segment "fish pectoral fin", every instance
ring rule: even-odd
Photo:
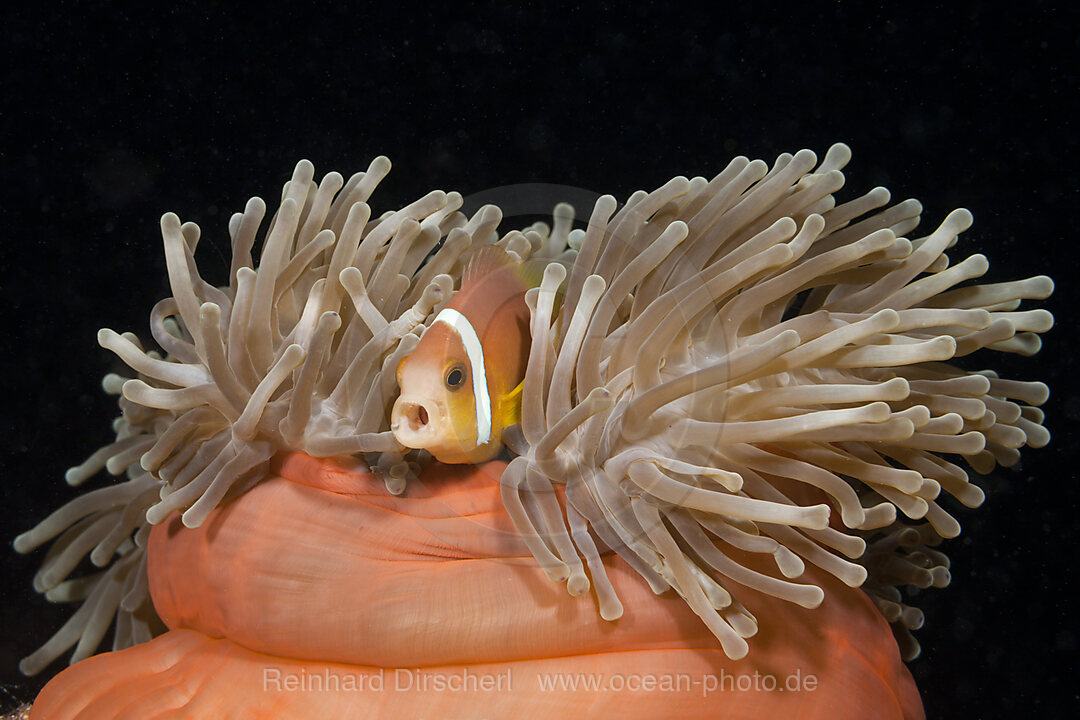
[[[501,413],[503,420],[503,427],[507,427],[519,423],[521,419],[521,400],[523,392],[524,380],[519,384],[502,399],[501,409]]]

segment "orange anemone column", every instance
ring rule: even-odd
[[[56,676],[37,699],[32,718],[68,718],[373,717],[564,717],[887,718],[924,718],[917,690],[900,657],[890,629],[866,595],[809,566],[805,577],[827,593],[821,608],[808,610],[740,586],[737,594],[762,627],[744,660],[730,661],[704,625],[673,591],[658,596],[614,554],[604,560],[626,612],[615,622],[602,621],[591,595],[572,597],[541,573],[501,505],[498,479],[504,465],[459,466],[433,465],[401,496],[390,496],[378,479],[339,462],[288,453],[275,459],[266,480],[214,512],[199,529],[186,529],[176,517],[152,530],[149,545],[149,579],[155,607],[171,631],[149,643],[85,660]]]

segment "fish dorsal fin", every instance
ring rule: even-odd
[[[493,245],[486,245],[477,249],[470,258],[463,274],[462,287],[480,281],[492,273],[510,266],[513,262],[509,254],[500,247]]]

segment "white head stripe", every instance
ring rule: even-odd
[[[450,326],[457,334],[463,343],[470,366],[476,411],[478,445],[485,445],[491,439],[492,410],[485,370],[483,349],[477,334],[468,319],[456,310],[445,308],[438,314],[433,322],[442,322]]]

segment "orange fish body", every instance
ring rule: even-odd
[[[397,440],[408,447],[428,450],[438,460],[448,463],[478,463],[494,458],[501,450],[503,428],[520,421],[520,393],[529,351],[530,335],[530,314],[524,298],[527,290],[537,284],[529,279],[536,269],[515,264],[505,252],[494,246],[481,250],[468,265],[460,290],[424,333],[416,349],[400,363],[397,372],[400,394],[392,410],[391,428]]]

